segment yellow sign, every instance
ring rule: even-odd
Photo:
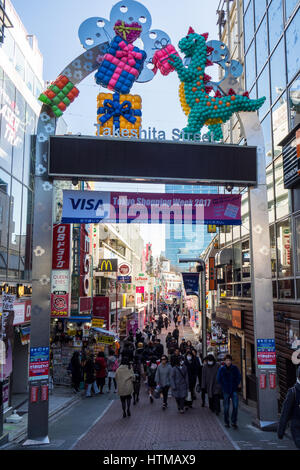
[[[208,225],[208,230],[207,228],[208,233],[216,233],[216,225]]]
[[[99,336],[98,339],[98,343],[106,344],[110,344],[110,345],[114,344],[114,337],[110,336]]]
[[[118,260],[116,259],[101,259],[103,260],[99,260],[99,271],[102,272],[117,272],[118,270]]]
[[[104,325],[104,321],[106,320],[102,319],[94,319],[93,317],[92,322],[92,327],[97,327],[102,328]]]

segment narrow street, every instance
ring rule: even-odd
[[[224,429],[222,411],[219,418],[209,410],[206,397],[206,406],[202,409],[200,397],[193,402],[193,409],[189,409],[184,415],[179,414],[174,398],[170,397],[167,410],[163,412],[161,399],[157,399],[151,404],[148,397],[146,385],[142,382],[139,402],[135,406],[131,405],[131,417],[123,418],[121,405],[118,395],[114,393],[109,393],[104,389],[105,394],[88,399],[84,397],[65,413],[49,424],[50,445],[24,447],[20,443],[13,442],[3,448],[10,450],[134,450],[296,450],[292,442],[287,436],[280,442],[275,433],[264,432],[251,425],[252,415],[240,404],[238,430]],[[190,327],[181,325],[179,341],[184,337],[188,340],[194,338],[194,333]],[[166,333],[174,329],[174,322],[168,330],[163,329],[160,337],[164,345]]]

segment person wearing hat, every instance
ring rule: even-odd
[[[283,403],[282,408],[280,419],[277,432],[279,440],[283,438],[287,425],[290,420],[291,424],[291,431],[292,437],[297,448],[300,449],[300,366],[298,366],[297,373],[297,377],[296,382],[294,386],[288,390],[286,397]]]

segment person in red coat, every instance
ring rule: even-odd
[[[105,385],[106,378],[107,374],[107,362],[105,358],[104,352],[100,351],[97,356],[95,363],[96,379],[97,385],[100,390],[100,394],[103,394],[103,388]]]

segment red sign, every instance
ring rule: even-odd
[[[71,224],[57,224],[59,225],[54,225],[53,230],[53,238],[52,261],[52,269],[57,270],[57,269],[68,270],[70,267],[70,256],[71,234]]]
[[[41,388],[41,401],[47,401],[48,399],[48,385],[42,385]]]
[[[49,376],[49,361],[38,361],[34,362],[30,362],[29,365],[29,379],[32,380],[37,377],[41,379],[41,376],[45,377],[45,378]]]
[[[215,267],[215,258],[213,257],[209,257],[209,272],[208,276],[209,282],[209,290],[216,290],[216,286]],[[206,267],[207,269],[207,264]]]
[[[61,295],[57,294],[51,294],[51,316],[54,317],[68,317],[69,315],[69,294],[65,294]]]
[[[92,302],[91,301],[91,297],[80,297],[79,302],[79,313],[86,312],[90,313],[91,311],[91,306]]]
[[[275,389],[276,387],[276,374],[274,373],[270,373],[269,375],[269,379],[270,389]]]
[[[38,388],[40,387],[36,386],[32,386],[30,390],[30,402],[32,403],[36,403],[38,400]]]
[[[122,276],[126,276],[130,274],[131,272],[131,268],[129,264],[127,263],[123,263],[119,266],[118,271],[119,269],[119,274]]]
[[[232,310],[232,325],[233,327],[241,329],[242,327],[242,315],[240,310]]]
[[[97,296],[93,298],[93,317],[102,318],[106,320],[108,320],[109,316],[109,297],[100,297]]]
[[[136,286],[136,293],[144,294],[144,286]]]
[[[260,374],[259,381],[260,379],[260,389],[265,389],[266,387],[266,374]]]

